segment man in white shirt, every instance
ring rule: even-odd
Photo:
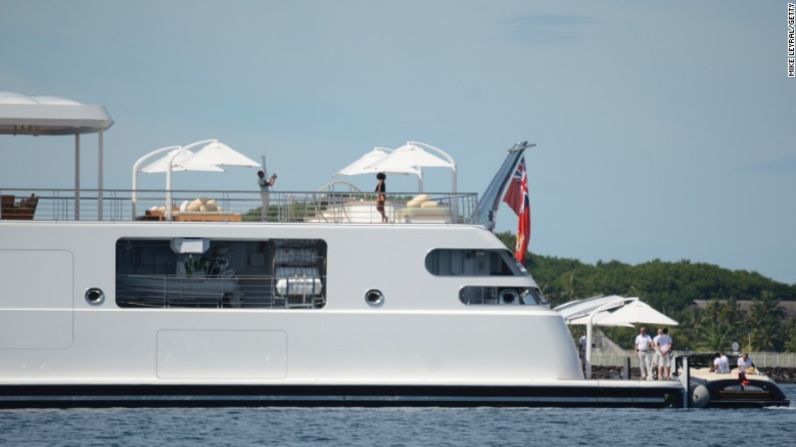
[[[754,365],[750,358],[749,359],[748,353],[744,353],[740,358],[739,356],[737,363],[738,369],[739,379],[741,383],[741,390],[750,383],[746,377],[747,372],[751,367],[753,372]]]
[[[673,344],[673,340],[668,334],[668,328],[658,328],[658,334],[653,340],[656,351],[655,355],[658,369],[658,380],[670,380],[671,364],[671,352]]]
[[[720,354],[720,362],[718,372],[722,374],[729,374],[730,372],[729,360],[723,351]]]
[[[578,345],[579,349],[579,355],[582,364],[585,363],[585,356],[587,341],[586,335],[582,335],[579,339]]]
[[[716,352],[712,367],[710,372],[714,372],[718,374],[728,374],[730,371],[728,358],[726,356],[723,352]]]
[[[646,328],[641,326],[639,334],[635,339],[635,348],[639,361],[639,365],[641,380],[652,380],[652,374],[651,359],[652,355],[651,351],[653,344],[652,338],[646,333]]]
[[[718,351],[717,353],[716,351],[712,366],[710,368],[710,372],[719,373],[720,373],[720,369],[721,355]]]

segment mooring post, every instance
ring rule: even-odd
[[[690,403],[691,399],[690,382],[690,365],[689,361],[688,356],[683,356],[683,367],[684,381],[681,381],[681,383],[684,387],[683,400],[683,408],[688,410]]]
[[[625,380],[630,380],[631,362],[629,355],[624,358],[622,372],[622,379]]]

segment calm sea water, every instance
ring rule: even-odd
[[[672,410],[609,409],[407,408],[337,408],[333,409],[291,408],[153,409],[0,410],[0,446],[113,446],[278,445],[295,446],[320,444],[366,446],[482,445],[491,446],[531,445],[646,446],[725,446],[738,445],[767,446],[796,446],[796,404],[788,408],[753,410]],[[792,402],[796,400],[796,385],[783,385]]]

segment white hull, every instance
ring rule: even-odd
[[[529,384],[582,378],[576,353],[561,317],[544,306],[464,306],[457,298],[463,285],[535,286],[531,277],[433,277],[424,268],[425,253],[439,247],[502,249],[499,241],[482,227],[316,225],[200,224],[4,223],[1,227],[0,276],[4,285],[0,304],[0,384],[133,383],[276,384]],[[128,309],[115,306],[115,242],[122,237],[190,237],[231,238],[239,239],[310,237],[324,239],[328,245],[327,302],[322,309]],[[90,305],[83,294],[90,287],[102,288],[108,298],[101,306]],[[382,307],[370,307],[363,298],[366,289],[379,288],[386,298]]]

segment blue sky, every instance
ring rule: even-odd
[[[204,1],[0,1],[0,90],[35,95],[52,95],[105,105],[117,122],[106,136],[106,187],[129,188],[130,167],[136,158],[155,148],[215,137],[254,158],[267,155],[269,168],[280,175],[278,189],[311,190],[323,185],[333,173],[374,146],[396,147],[408,140],[424,141],[449,151],[459,164],[460,191],[482,192],[513,142],[527,139],[539,145],[526,156],[531,184],[533,223],[531,251],[589,261],[616,259],[632,263],[655,259],[712,262],[728,268],[754,270],[781,281],[796,283],[796,79],[786,79],[785,2],[712,1],[688,2],[611,1],[601,2],[512,1]],[[0,187],[72,187],[72,141],[68,138],[0,137]],[[177,188],[255,189],[254,173],[241,169],[222,174],[177,174]],[[94,139],[89,137],[84,150],[83,185],[96,185]],[[427,174],[426,190],[448,190],[449,173],[433,170]],[[502,211],[497,228],[513,230],[517,223],[510,212]],[[392,177],[391,189],[413,190],[414,181]],[[161,188],[163,176],[146,176],[143,187]],[[371,178],[357,178],[355,182],[370,188]]]

